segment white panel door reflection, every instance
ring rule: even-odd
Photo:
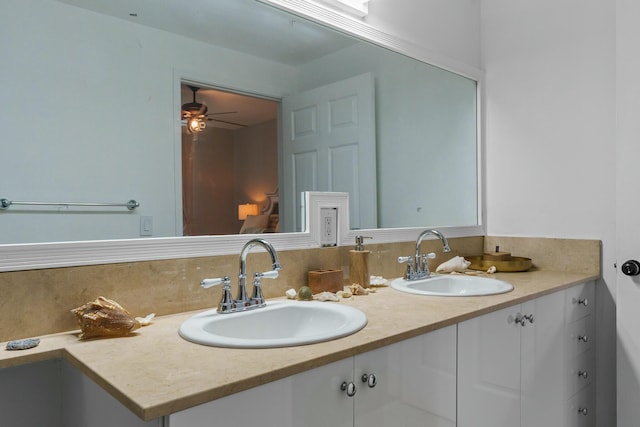
[[[303,191],[333,191],[349,193],[350,227],[354,229],[367,228],[377,228],[377,196],[376,173],[374,84],[373,75],[367,73],[296,94],[283,99],[282,173],[280,174],[281,202],[283,206],[282,225],[284,231],[303,231],[304,224],[299,213],[303,211]]]

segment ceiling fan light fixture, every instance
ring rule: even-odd
[[[197,117],[192,117],[187,120],[187,129],[188,133],[194,133],[202,131],[206,128],[206,125],[205,121],[201,120]]]

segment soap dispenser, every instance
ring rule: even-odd
[[[350,250],[349,257],[349,271],[350,281],[349,285],[356,283],[365,288],[369,288],[370,284],[369,263],[369,257],[370,251],[364,249],[363,241],[366,237],[370,239],[373,237],[367,237],[359,235],[355,238],[356,245],[354,250]]]

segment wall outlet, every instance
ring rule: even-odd
[[[321,208],[321,246],[337,246],[337,208]]]

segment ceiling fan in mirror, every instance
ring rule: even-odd
[[[213,121],[235,125],[244,127],[245,125],[219,119],[212,118],[211,116],[230,114],[238,113],[235,111],[231,111],[212,113],[208,113],[208,107],[203,103],[197,102],[196,95],[200,88],[188,84],[188,88],[192,91],[193,97],[192,102],[189,102],[182,105],[181,110],[181,118],[186,126],[188,133],[193,134],[203,131],[206,127],[206,121]]]

